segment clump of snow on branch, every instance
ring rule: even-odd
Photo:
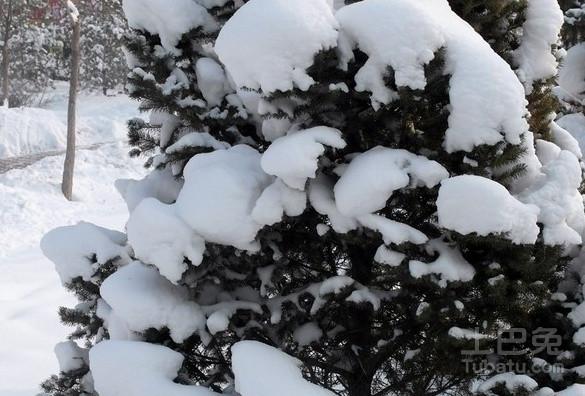
[[[229,148],[229,144],[219,141],[212,136],[206,132],[192,132],[188,133],[180,138],[173,144],[166,148],[165,153],[168,154],[173,154],[181,151],[186,148],[195,147],[205,147],[212,148],[216,150],[226,149]]]
[[[182,124],[178,117],[174,115],[161,110],[152,110],[149,116],[149,120],[150,124],[160,127],[160,146],[163,147],[167,146],[172,136],[173,131]]]
[[[571,152],[576,158],[581,159],[583,155],[579,143],[571,133],[563,128],[556,122],[552,121],[550,124],[550,129],[552,136],[553,140],[557,146],[562,149]]]
[[[172,382],[177,376],[183,361],[183,355],[166,347],[143,342],[108,340],[99,343],[91,349],[89,354],[90,366],[94,382],[95,390],[102,396],[116,396],[122,394],[126,396],[159,396],[163,395],[184,396],[217,396],[220,395],[204,387],[183,385]]]
[[[189,161],[184,170],[185,184],[175,204],[177,213],[195,232],[209,242],[229,245],[246,250],[256,250],[255,239],[257,232],[263,227],[252,218],[251,213],[263,190],[272,183],[273,178],[265,173],[260,166],[261,154],[250,146],[239,145],[226,150],[222,150],[196,155]]]
[[[192,0],[174,0],[171,7],[166,0],[123,0],[123,9],[130,27],[147,31],[150,33],[159,35],[162,44],[165,49],[170,52],[177,53],[176,46],[184,33],[196,28],[201,28],[205,31],[211,32],[217,29],[216,23],[204,7]]]
[[[557,61],[555,57],[551,52],[551,46],[557,43],[564,19],[563,13],[560,8],[559,3],[555,0],[529,0],[527,5],[526,14],[526,19],[523,25],[523,33],[520,46],[514,53],[515,62],[520,66],[517,72],[521,81],[525,83],[527,92],[531,93],[533,82],[541,79],[545,79],[556,75],[557,69]]]
[[[141,180],[123,179],[116,180],[115,184],[116,188],[127,204],[130,213],[146,198],[151,197],[168,204],[173,203],[176,199],[182,187],[183,182],[173,176],[169,167],[161,170],[157,169],[154,170]]]
[[[551,389],[551,393],[547,394],[544,395],[546,396],[553,396],[551,395],[560,396],[580,396],[584,394],[585,394],[585,385],[581,384],[574,384],[561,391],[557,392],[553,392]]]
[[[399,266],[406,257],[406,255],[404,254],[390,249],[384,245],[381,245],[377,250],[374,257],[374,260],[379,263],[387,265],[393,267]]]
[[[77,23],[79,18],[79,12],[75,4],[71,0],[67,0],[67,7],[69,10],[69,12],[70,16],[74,23]]]
[[[490,234],[504,234],[513,242],[519,244],[535,242],[539,233],[537,222],[538,208],[532,205],[525,205],[509,193],[504,186],[492,180],[478,176],[464,175],[444,180],[440,188],[437,204],[439,224],[443,227],[465,235],[473,233],[483,236]]]
[[[295,87],[306,91],[315,81],[306,73],[306,69],[312,65],[314,56],[319,52],[336,46],[338,33],[336,29],[338,25],[328,0],[255,0],[243,5],[223,27],[215,44],[215,51],[233,78],[238,87],[245,87],[253,89],[260,89],[265,93],[290,90]]]
[[[370,59],[356,77],[357,89],[371,91],[373,105],[388,104],[396,95],[383,85],[387,65],[394,69],[394,77],[398,87],[424,88],[426,83],[423,72],[423,66],[432,60],[436,51],[441,48],[445,48],[446,72],[451,75],[449,92],[451,108],[444,145],[448,152],[463,150],[468,151],[482,144],[492,145],[504,139],[513,144],[519,144],[523,133],[528,131],[524,90],[510,66],[494,52],[478,33],[451,10],[446,0],[427,0],[414,2],[406,0],[369,0],[348,5],[339,10],[337,16],[341,26],[340,48],[346,62],[352,59],[351,49],[356,46],[369,55]]]
[[[584,103],[585,99],[585,42],[574,46],[568,50],[559,70],[558,81],[559,86],[558,93],[561,98],[571,102]]]
[[[123,267],[106,279],[100,287],[100,294],[116,316],[124,321],[130,331],[141,332],[149,328],[161,329],[165,326],[169,328],[172,338],[175,342],[180,343],[197,331],[205,334],[206,317],[198,305],[193,302],[188,301],[188,291],[172,284],[155,270],[136,261]]]
[[[73,341],[70,340],[56,344],[54,351],[59,364],[60,371],[65,373],[80,369],[89,363],[88,354],[88,350],[80,347]]]
[[[543,236],[544,242],[550,245],[577,245],[582,243],[581,235],[585,229],[585,212],[582,197],[578,190],[582,180],[582,171],[578,160],[571,152],[562,150],[556,159],[550,162],[541,169],[543,176],[517,197],[524,203],[535,205],[540,209],[538,215],[538,222],[544,224]]]
[[[145,263],[155,265],[163,276],[173,282],[179,281],[183,273],[188,267],[183,258],[187,257],[193,265],[197,266],[201,263],[205,249],[205,241],[198,235],[182,220],[175,214],[173,206],[166,205],[153,198],[147,198],[139,205],[131,215],[127,225],[128,240],[133,248],[136,257]]]
[[[309,322],[302,325],[295,330],[293,334],[293,339],[302,347],[318,341],[323,335],[323,332],[320,328],[316,322]]]
[[[332,392],[309,382],[303,378],[300,368],[300,361],[273,347],[254,341],[242,341],[235,344],[232,348],[232,369],[236,378],[235,383],[235,390],[243,396],[273,396],[277,394],[281,396],[334,396]]]
[[[336,206],[333,189],[334,185],[333,181],[327,176],[321,173],[317,178],[311,181],[309,187],[309,200],[312,206],[319,214],[327,216],[334,231],[340,233],[346,233],[358,227],[358,223],[356,219],[343,215]]]
[[[572,310],[567,316],[573,323],[576,327],[579,327],[585,324],[585,302],[583,302],[578,305],[572,309]],[[585,289],[581,291],[585,292]]]
[[[426,275],[432,275],[432,280],[442,287],[446,287],[448,282],[460,281],[465,282],[472,280],[475,274],[475,270],[471,264],[463,257],[460,251],[456,248],[451,247],[441,240],[436,239],[427,242],[427,252],[430,254],[436,253],[440,255],[436,260],[430,263],[425,263],[414,260],[410,261],[409,266],[410,274],[415,278],[419,278]]]
[[[271,225],[281,221],[284,214],[288,216],[298,216],[303,213],[306,207],[307,199],[306,192],[291,188],[280,179],[277,179],[262,192],[255,205],[251,214],[252,218],[259,224],[266,225]]]
[[[227,93],[228,94],[231,90],[228,81],[222,66],[212,59],[207,57],[198,59],[195,65],[195,69],[197,78],[197,83],[202,94],[209,106],[216,106],[220,104]]]
[[[74,279],[79,277],[86,281],[91,281],[98,267],[114,259],[128,260],[128,256],[125,246],[127,237],[122,233],[110,230],[83,222],[76,225],[61,227],[53,230],[46,234],[41,241],[41,248],[45,256],[53,262],[63,284],[68,284]],[[92,256],[96,261],[95,265],[91,260]]]
[[[339,211],[346,216],[352,217],[372,213],[385,207],[387,201],[394,191],[409,186],[414,187],[425,186],[429,188],[433,187],[449,176],[447,170],[436,161],[432,161],[423,156],[419,156],[404,150],[392,149],[379,146],[359,155],[352,160],[334,187],[335,199]]]
[[[406,242],[410,242],[414,244],[424,244],[428,239],[426,235],[420,231],[404,223],[402,223],[392,220],[380,215],[370,214],[358,216],[357,220],[360,224],[365,227],[380,233],[385,244],[389,245],[393,243],[398,245]]]
[[[342,65],[345,69],[353,56],[352,49],[357,46],[370,57],[356,75],[356,91],[371,91],[373,104],[387,104],[392,100],[397,98],[397,94],[387,87],[384,81],[389,65],[394,71],[394,79],[398,87],[408,87],[412,89],[424,89],[426,82],[424,71],[424,65],[429,63],[434,57],[434,53],[444,44],[445,38],[440,23],[427,17],[426,2],[389,1],[371,0],[360,4],[345,7],[336,14],[341,26],[340,47],[342,54]]]
[[[585,114],[579,113],[572,114],[568,114],[562,117],[556,121],[559,126],[567,131],[576,139],[578,143],[582,153],[585,153]],[[585,66],[585,57],[583,63]]]
[[[448,334],[451,337],[457,339],[465,339],[470,340],[487,339],[491,337],[486,334],[482,334],[475,330],[466,329],[455,326],[449,329]]]
[[[520,375],[510,372],[508,373],[504,373],[498,374],[480,383],[477,389],[478,392],[487,393],[496,386],[500,384],[504,385],[509,392],[516,392],[520,390],[529,391],[533,391],[537,389],[538,385],[536,381],[527,375]]]
[[[336,203],[333,188],[333,183],[326,175],[319,175],[315,180],[310,183],[309,192],[309,200],[314,209],[319,213],[328,217],[332,227],[336,232],[345,233],[362,226],[380,233],[385,243],[389,244],[393,243],[398,244],[409,242],[416,244],[420,244],[425,243],[428,239],[422,232],[406,224],[389,219],[383,216],[371,213],[362,214],[357,216],[347,216],[341,212]]]
[[[318,159],[325,153],[325,146],[332,147],[340,149],[346,146],[346,142],[342,139],[340,131],[329,127],[315,127],[310,129],[294,132],[292,132],[288,135],[280,138],[273,142],[263,154],[261,162],[262,169],[267,173],[271,175],[277,176],[285,182],[288,186],[300,190],[304,190],[307,178],[315,178],[318,167]]]

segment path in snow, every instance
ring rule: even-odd
[[[32,154],[15,157],[0,159],[0,174],[8,172],[10,170],[17,169],[21,169],[31,165],[47,157],[62,155],[65,153],[65,150],[55,150],[51,151],[47,151],[39,153]],[[106,142],[80,146],[76,147],[76,151],[79,150],[92,150],[96,149],[105,144],[114,143],[113,141],[111,142]]]

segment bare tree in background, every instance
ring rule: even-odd
[[[67,142],[62,185],[62,190],[64,195],[68,200],[72,200],[73,190],[73,181],[75,158],[76,132],[76,104],[79,81],[80,53],[80,28],[79,13],[75,5],[71,0],[67,2],[70,12],[73,31],[71,45],[71,70],[69,94],[68,109]]]
[[[6,6],[6,10],[1,10],[4,18],[4,26],[3,39],[2,57],[1,68],[2,90],[2,99],[1,101],[3,105],[7,105],[9,94],[9,73],[10,59],[9,43],[12,33],[13,5],[13,0],[8,0]]]

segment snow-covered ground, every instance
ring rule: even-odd
[[[48,157],[26,168],[12,170],[0,176],[0,344],[0,396],[33,396],[39,392],[38,383],[59,370],[53,351],[54,343],[63,340],[69,330],[58,322],[57,312],[58,306],[74,304],[75,299],[62,288],[53,266],[42,254],[38,245],[43,234],[52,228],[85,220],[107,227],[121,229],[127,217],[126,205],[115,189],[114,182],[116,178],[141,178],[144,172],[141,159],[130,159],[127,155],[128,148],[123,143],[126,119],[138,115],[137,104],[123,95],[112,97],[82,94],[79,101],[80,141],[85,143],[119,141],[105,144],[94,150],[78,150],[74,186],[74,202],[65,201],[59,189],[64,156]],[[45,108],[50,118],[64,121],[66,113],[66,97],[62,88]]]
[[[67,83],[58,82],[54,90],[49,93],[47,101],[43,109],[37,108],[6,108],[0,107],[0,159],[45,151],[65,149],[66,140],[67,104],[68,87]],[[106,98],[100,94],[81,93],[78,102],[77,131],[78,144],[85,145],[102,142],[108,142],[123,139],[126,135],[126,123],[127,119],[138,115],[137,104],[123,95],[110,96]]]

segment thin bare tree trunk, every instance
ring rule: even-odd
[[[73,11],[74,7],[73,5],[72,14],[72,24],[73,30],[71,47],[72,51],[70,85],[69,89],[68,112],[67,139],[67,143],[62,184],[62,191],[65,197],[71,201],[73,193],[73,181],[75,158],[76,132],[76,104],[79,81],[80,47],[80,24],[77,10]]]
[[[10,60],[9,41],[11,37],[11,32],[13,12],[13,0],[8,0],[6,13],[5,16],[5,28],[3,36],[2,62],[1,67],[2,89],[2,96],[1,101],[3,106],[8,101],[9,93],[9,72]]]

